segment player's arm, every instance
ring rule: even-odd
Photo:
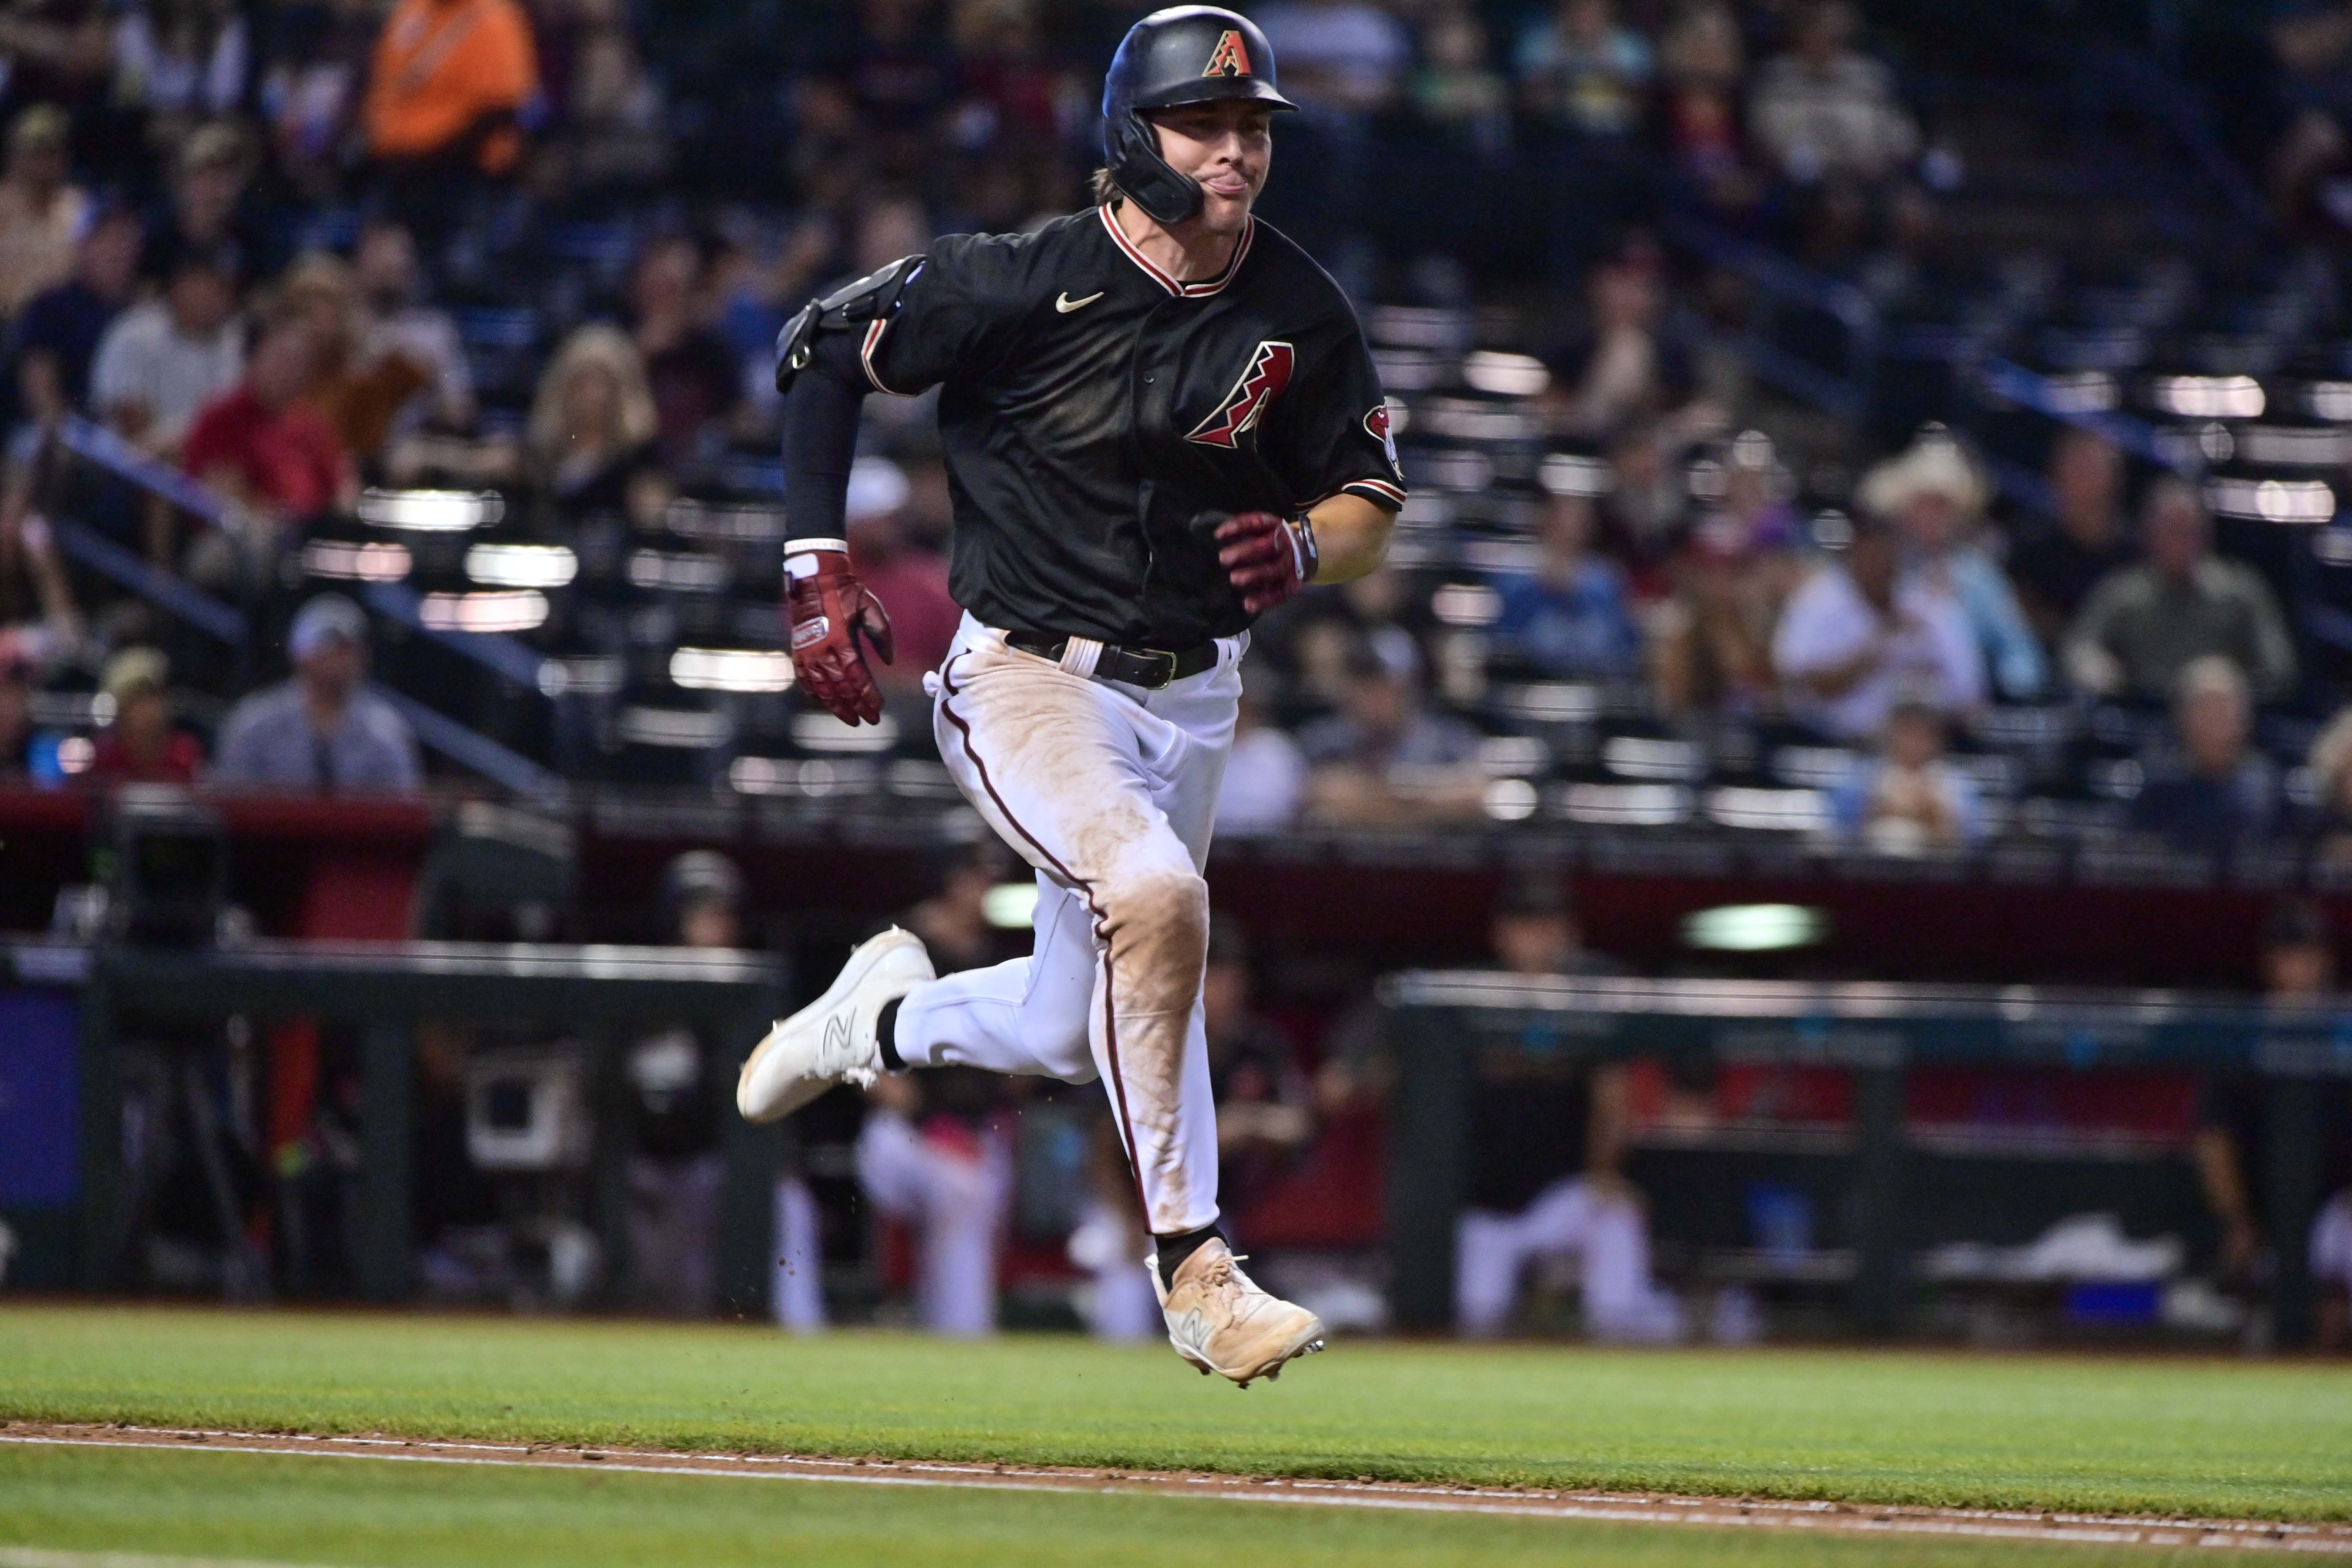
[[[1385,559],[1396,513],[1406,495],[1389,429],[1389,414],[1371,360],[1351,317],[1343,317],[1345,331],[1314,356],[1317,373],[1302,378],[1295,405],[1279,409],[1266,448],[1268,459],[1300,493],[1323,496],[1300,517],[1286,520],[1264,512],[1238,514],[1217,530],[1219,559],[1251,615],[1262,614],[1311,583],[1340,584],[1368,575]]]
[[[1325,584],[1341,584],[1368,575],[1384,561],[1394,527],[1394,512],[1355,493],[1343,491],[1311,508],[1306,517],[1318,545],[1318,567],[1311,581]]]
[[[845,499],[863,400],[874,381],[871,360],[875,343],[898,313],[908,283],[922,266],[919,257],[907,258],[803,308],[779,338],[776,382],[783,399],[781,414],[786,511],[785,610],[796,679],[811,698],[845,723],[879,722],[883,703],[860,643],[869,643],[886,664],[893,661],[894,643],[887,614],[850,571],[845,537]]]

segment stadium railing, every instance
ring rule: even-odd
[[[52,1130],[79,1129],[70,1159],[76,1285],[93,1292],[121,1286],[125,1247],[121,1044],[128,1027],[319,1017],[361,1026],[361,1155],[352,1259],[361,1293],[372,1300],[404,1300],[415,1289],[412,1230],[414,1032],[419,1021],[487,1019],[542,1024],[573,1032],[588,1047],[596,1130],[591,1159],[590,1204],[610,1275],[626,1264],[626,1095],[621,1085],[632,1025],[700,1025],[747,1051],[783,1007],[789,980],[782,963],[765,953],[635,947],[460,942],[302,943],[260,940],[243,946],[193,949],[0,942],[0,993],[45,993],[71,1010],[70,1033],[19,1040],[26,1080],[70,1086],[69,1102],[19,1107]],[[769,1288],[772,1193],[780,1134],[728,1116],[723,1150],[727,1171],[719,1229],[720,1300],[734,1311],[762,1311]],[[36,1060],[66,1053],[68,1064]]]
[[[1849,1311],[1856,1329],[1893,1333],[1909,1320],[1910,1254],[1927,1239],[1916,1234],[1910,1193],[1931,1155],[1905,1132],[1906,1073],[1933,1065],[2026,1066],[2073,1070],[2204,1070],[2261,1077],[2267,1138],[2263,1206],[2277,1255],[2271,1305],[2279,1342],[2298,1344],[2309,1334],[2314,1302],[2304,1244],[2321,1198],[2317,1082],[2352,1076],[2352,1012],[2340,1005],[2260,1005],[2179,993],[1687,980],[1534,979],[1476,972],[1417,971],[1391,977],[1381,989],[1398,1069],[1391,1121],[1388,1217],[1393,1311],[1401,1326],[1433,1330],[1451,1323],[1456,1223],[1469,1198],[1471,1096],[1482,1062],[1525,1052],[1593,1062],[1644,1056],[1843,1068],[1854,1081],[1847,1204],[1854,1261]]]

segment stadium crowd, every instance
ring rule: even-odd
[[[414,789],[426,777],[410,722],[366,678],[409,657],[369,587],[409,581],[456,607],[436,628],[515,634],[572,675],[611,666],[593,740],[505,735],[578,780],[744,782],[780,775],[719,726],[685,773],[631,773],[627,714],[678,707],[693,595],[718,605],[694,641],[774,661],[773,561],[745,570],[708,521],[772,510],[775,331],[812,294],[961,228],[1015,228],[1078,205],[1095,156],[1097,69],[1130,10],[1078,0],[860,0],[719,21],[609,0],[8,0],[0,6],[0,287],[6,473],[0,497],[0,778],[57,788],[193,781],[311,790]],[[2217,489],[2096,416],[2038,426],[2032,465],[1992,450],[1957,401],[1899,422],[1801,417],[1763,386],[1732,269],[1666,239],[1690,217],[1897,311],[1934,288],[1937,204],[1966,171],[1846,0],[1570,0],[1516,11],[1453,0],[1275,0],[1255,10],[1306,113],[1284,132],[1269,213],[1324,258],[1371,321],[1416,493],[1391,568],[1302,598],[1258,629],[1220,824],[1236,833],[1518,820],[1520,776],[1602,787],[1743,776],[1816,785],[1822,837],[1885,856],[1949,854],[2056,820],[2019,796],[2079,797],[2101,826],[2203,853],[2285,838],[2335,865],[2352,856],[2352,710],[2337,713],[2340,651],[2314,645],[2311,573],[2216,527]],[[1613,1161],[1626,1086],[1606,1076],[1541,1087],[1590,1134],[1502,1169],[1463,1235],[1465,1327],[1499,1328],[1528,1257],[1574,1252],[1612,1332],[1664,1338],[1687,1326],[1651,1285],[1638,1211]],[[883,1091],[856,1139],[856,1171],[878,1209],[937,1237],[918,1294],[937,1327],[973,1328],[1007,1198],[997,1111],[941,1076]],[[848,501],[852,555],[898,628],[889,689],[900,747],[921,749],[919,679],[950,638],[950,491],[924,407],[873,400]],[[1264,1188],[1330,1118],[1382,1093],[1378,1041],[1340,1037],[1311,1079],[1248,1005],[1246,949],[1212,953],[1212,1020],[1237,1184]],[[639,1077],[652,1129],[634,1186],[649,1260],[709,1217],[714,1135],[661,1117],[699,1081],[657,1040]],[[2326,86],[2344,42],[2295,24],[2275,40],[2298,106],[2277,146],[2277,200],[2323,240],[2343,133]],[[1106,1332],[1135,1321],[1132,1224],[1106,1182],[1079,1228]],[[1569,911],[1530,896],[1496,912],[1496,962],[1529,973],[1591,967]],[[986,867],[952,869],[910,919],[942,961],[982,963]],[[496,498],[461,568],[387,521],[416,494]],[[1609,745],[1518,763],[1548,701],[1601,712]],[[268,635],[225,651],[180,623],[183,589],[236,606]],[[732,904],[724,873],[705,866],[676,901],[681,941],[721,944],[694,911]],[[1516,473],[1444,425],[1507,418],[1533,458]],[[2075,749],[2030,780],[2003,768],[2054,725]],[[677,1288],[669,1304],[706,1305],[709,1281],[661,1265]],[[2208,1189],[2232,1226],[2244,1207],[2217,1162]]]

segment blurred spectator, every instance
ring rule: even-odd
[[[286,642],[295,676],[239,700],[223,721],[215,776],[222,784],[325,793],[417,789],[424,782],[415,736],[395,707],[366,685],[368,624],[360,607],[341,595],[324,594],[311,598],[294,617]]]
[[[198,411],[236,384],[244,367],[244,335],[233,317],[233,287],[214,257],[192,252],[179,261],[162,298],[133,306],[116,317],[101,340],[91,368],[90,396],[96,413],[121,434],[161,456],[176,457]]]
[[[89,408],[92,365],[109,326],[133,299],[142,235],[136,215],[117,206],[100,213],[79,240],[71,278],[31,298],[18,316],[11,341],[20,376],[29,362],[39,360],[47,365],[44,374],[54,380],[62,410],[83,411]],[[19,396],[19,417],[37,416]]]
[[[37,105],[19,114],[7,132],[5,169],[0,171],[0,318],[12,317],[34,296],[65,280],[73,269],[76,242],[88,220],[91,203],[87,194],[68,184],[68,124],[63,112],[49,105]]]
[[[2240,667],[2221,656],[2209,655],[2192,660],[2180,671],[2173,710],[2178,755],[2149,765],[2150,775],[2133,803],[2132,824],[2188,849],[2218,849],[2267,833],[2274,816],[2278,785],[2269,761],[2250,746],[2253,703]]]
[[[1983,700],[1985,681],[1981,654],[1958,602],[1928,581],[1901,578],[1899,544],[1891,528],[1864,516],[1853,522],[1853,538],[1843,562],[1825,563],[1802,584],[1788,605],[1771,645],[1774,667],[1785,685],[1790,713],[1829,739],[1850,742],[1876,735],[1898,700],[1918,701],[1948,714],[1975,708]]]
[[[2125,473],[2122,454],[2104,434],[2083,426],[2063,426],[2053,442],[2047,476],[2056,510],[2052,521],[2011,552],[2008,566],[2028,616],[2047,647],[2060,647],[2071,622],[2099,581],[2130,564],[2131,550],[2121,506]]]
[[[1383,109],[1394,100],[1412,51],[1405,29],[1394,16],[1368,0],[1276,0],[1254,13],[1276,58],[1285,93],[1312,111],[1320,110],[1359,115]]]
[[[694,1027],[675,1026],[640,1036],[629,1049],[625,1070],[633,1099],[635,1140],[627,1163],[629,1299],[634,1307],[676,1316],[707,1317],[717,1303],[717,1222],[725,1166],[719,1152],[722,1110],[727,1101],[724,1043]],[[709,849],[681,854],[665,869],[659,893],[669,941],[683,948],[724,952],[740,946],[741,872],[727,857]]]
[[[1649,44],[1640,33],[1620,22],[1614,0],[1559,0],[1553,11],[1520,35],[1514,59],[1523,103],[1528,111],[1588,138],[1616,139],[1632,136],[1644,121],[1654,67]]]
[[[2185,667],[2206,655],[2228,658],[2243,672],[2258,700],[2281,698],[2292,687],[2295,673],[2294,649],[2277,605],[2257,572],[2212,554],[2210,521],[2202,496],[2189,481],[2168,475],[2153,484],[2142,506],[2141,532],[2146,561],[2114,572],[2099,582],[2074,622],[2064,654],[2068,672],[2078,687],[2092,694],[2162,700],[2174,695]]]
[[[1879,755],[1858,763],[1833,793],[1832,805],[1839,831],[1847,841],[1880,855],[1906,857],[1965,847],[1981,840],[1985,832],[1982,806],[1972,779],[1951,765],[1945,754],[1945,721],[1938,710],[1921,704],[1899,704],[1887,718]]]
[[[590,26],[572,48],[563,96],[562,135],[549,152],[548,185],[578,191],[646,185],[656,180],[669,168],[670,150],[667,110],[658,82],[650,75],[631,35],[613,5],[609,16]]]
[[[949,590],[947,562],[935,553],[908,543],[902,519],[911,490],[904,471],[885,458],[860,458],[854,462],[846,492],[845,520],[852,563],[860,580],[881,603],[890,620],[896,645],[893,663],[875,666],[876,678],[903,690],[919,690],[922,677],[943,665],[963,615]]]
[[[1884,64],[1849,47],[1856,15],[1847,0],[1811,0],[1796,16],[1790,51],[1767,62],[1755,81],[1750,99],[1750,125],[1756,146],[1780,174],[1801,185],[1847,179],[1873,184],[1898,172],[1920,148],[1917,126],[1897,99],[1892,74]]]
[[[1490,632],[1499,652],[1552,677],[1614,678],[1633,675],[1642,666],[1642,638],[1628,606],[1625,576],[1621,566],[1589,551],[1594,522],[1592,500],[1581,495],[1555,493],[1548,497],[1538,539],[1540,554],[1534,571],[1499,576],[1500,613]]]
[[[113,719],[97,734],[93,758],[83,778],[90,784],[103,788],[126,784],[193,784],[204,760],[201,746],[193,735],[174,726],[169,692],[169,663],[158,649],[136,646],[115,654],[102,671],[101,692],[113,705]]]
[[[1001,935],[988,919],[988,895],[997,886],[1018,879],[1026,882],[1029,875],[992,837],[982,837],[956,846],[936,858],[933,892],[908,910],[900,922],[923,940],[937,973],[946,974],[985,966],[1000,960]]]
[[[658,439],[666,455],[674,460],[694,454],[701,437],[733,411],[742,394],[742,374],[730,349],[707,321],[709,304],[701,247],[691,237],[675,236],[654,242],[638,259],[632,288],[633,333],[656,413]]]
[[[861,1189],[877,1212],[908,1225],[915,1231],[917,1317],[929,1333],[958,1337],[985,1336],[995,1330],[997,1252],[1012,1190],[1011,1142],[1004,1129],[989,1121],[979,1124],[946,1112],[924,1116],[923,1097],[909,1075],[885,1075],[869,1092],[871,1105],[856,1142],[856,1158]]]
[[[2266,1082],[2250,1073],[2218,1075],[2207,1085],[2192,1151],[2206,1205],[2218,1228],[2218,1271],[2224,1283],[2252,1294],[2274,1268],[2260,1205],[2268,1177],[2272,1130],[2266,1111]],[[2271,1005],[2288,1010],[2339,1007],[2335,937],[2324,908],[2315,900],[2284,899],[2269,910],[2261,935],[2262,989]],[[2344,1326],[2339,1293],[2352,1279],[2345,1247],[2352,1242],[2352,1194],[2338,1191],[2320,1210],[2310,1236],[2309,1265],[2323,1295],[2322,1343],[2340,1342]],[[2352,1098],[2339,1080],[2318,1085],[2321,1192],[2337,1189],[2352,1174]]]
[[[2315,739],[2308,758],[2314,800],[2309,823],[2315,865],[2338,870],[2352,866],[2352,706],[2339,710]]]
[[[217,268],[235,288],[253,279],[264,259],[244,206],[252,172],[252,154],[243,132],[234,121],[216,121],[199,128],[179,147],[166,209],[149,222],[142,273],[162,285],[176,276],[184,260],[200,257]]]
[[[457,175],[460,193],[471,174],[502,175],[514,170],[523,147],[517,117],[540,85],[530,20],[516,0],[398,0],[375,43],[363,112],[368,151],[415,199],[431,203],[433,181]],[[454,193],[446,185],[437,195],[445,202]]]
[[[1679,1340],[1686,1330],[1682,1306],[1652,1281],[1646,1221],[1641,1199],[1621,1172],[1628,1109],[1628,1070],[1622,1063],[1595,1066],[1548,1041],[1514,1051],[1486,1052],[1471,1106],[1471,1199],[1456,1223],[1456,1321],[1461,1333],[1475,1338],[1499,1335],[1510,1322],[1527,1265],[1539,1258],[1573,1256],[1579,1263],[1586,1330],[1597,1340],[1647,1342]],[[1491,933],[1494,950],[1506,973],[1532,978],[1604,972],[1606,964],[1582,952],[1579,924],[1552,878],[1515,883],[1496,909]]]
[[[343,156],[352,137],[373,44],[373,9],[362,0],[330,0],[330,4],[279,10],[259,72],[258,105],[279,174],[307,200],[324,200],[339,193],[344,174]]]
[[[113,101],[118,109],[143,116],[148,143],[160,148],[175,145],[191,121],[234,112],[242,107],[253,58],[247,25],[234,0],[136,0],[115,24]]]
[[[1691,500],[1685,473],[1673,457],[1680,443],[1664,421],[1644,415],[1629,420],[1612,434],[1607,449],[1611,477],[1610,488],[1600,502],[1601,546],[1626,564],[1638,586],[1647,589],[1647,581],[1681,545],[1690,524]]]
[[[1743,206],[1752,198],[1751,181],[1746,170],[1739,121],[1739,91],[1747,66],[1738,20],[1729,6],[1710,0],[1699,0],[1683,9],[1660,41],[1659,62],[1664,86],[1662,111],[1664,148],[1674,167],[1717,207]]]
[[[1288,826],[1297,815],[1307,792],[1307,763],[1296,741],[1268,720],[1266,687],[1275,679],[1273,671],[1261,664],[1244,663],[1232,751],[1228,756],[1216,810],[1216,826],[1218,833],[1266,834]]]
[[[1587,280],[1587,324],[1581,334],[1547,360],[1556,380],[1547,397],[1566,434],[1596,439],[1636,422],[1656,421],[1686,405],[1696,386],[1691,358],[1679,340],[1659,329],[1664,300],[1663,259],[1654,246],[1638,242],[1593,267]]]
[[[1203,977],[1202,1015],[1210,1074],[1214,1091],[1219,1153],[1218,1185],[1220,1211],[1236,1218],[1246,1215],[1308,1145],[1314,1133],[1312,1089],[1297,1066],[1290,1040],[1253,1008],[1251,957],[1242,929],[1230,916],[1213,918]],[[1236,1245],[1247,1246],[1247,1235],[1236,1236]]]
[[[289,524],[353,509],[358,483],[349,457],[327,419],[304,399],[321,348],[310,322],[289,314],[261,328],[241,384],[206,406],[189,427],[183,460],[187,472],[268,522]]]
[[[1773,700],[1775,683],[1771,645],[1780,605],[1777,563],[1767,553],[1743,549],[1739,526],[1718,517],[1700,526],[1673,563],[1673,591],[1653,614],[1652,673],[1659,709],[1670,719],[1687,721],[1716,712],[1737,718],[1755,715]]]
[[[0,57],[10,68],[0,88],[9,104],[48,102],[77,111],[94,105],[107,84],[112,55],[107,5],[101,0],[19,0],[0,11]]]
[[[0,637],[0,784],[36,784],[46,787],[56,784],[62,776],[57,763],[57,738],[38,730],[32,719],[33,667],[12,638]]]
[[[430,419],[449,429],[463,431],[474,426],[477,411],[471,373],[456,321],[448,311],[423,301],[423,284],[414,237],[404,226],[389,218],[377,218],[362,228],[352,262],[366,321],[363,357],[372,364],[399,357],[425,373],[425,391],[403,406],[395,420],[395,431]]]
[[[1906,570],[1958,601],[1966,614],[1997,689],[2008,699],[2020,701],[2039,694],[2046,679],[2043,656],[2005,574],[1975,539],[1990,491],[1975,466],[1949,436],[1937,426],[1921,435],[1904,453],[1872,468],[1859,489],[1860,504],[1898,529],[1906,551]]]
[[[590,322],[569,335],[540,379],[528,426],[529,456],[534,479],[560,515],[574,522],[597,513],[625,516],[647,525],[660,516],[664,491],[652,450],[657,422],[641,357],[627,336],[608,324]]]
[[[1415,669],[1385,660],[1370,644],[1359,644],[1349,656],[1340,711],[1312,722],[1298,734],[1299,748],[1312,768],[1307,790],[1312,814],[1331,823],[1362,825],[1399,824],[1475,816],[1482,810],[1485,777],[1475,763],[1479,736],[1460,720],[1423,710]]]
[[[1410,97],[1422,117],[1437,125],[1460,132],[1482,154],[1493,156],[1506,150],[1509,135],[1510,89],[1505,78],[1489,65],[1488,37],[1483,23],[1473,10],[1449,5],[1423,26],[1423,62],[1412,77]]]
[[[343,451],[355,460],[369,461],[383,452],[396,416],[430,381],[425,369],[397,353],[377,358],[367,353],[368,322],[350,266],[330,253],[314,252],[298,258],[281,279],[279,304],[305,326],[312,348],[311,369],[302,395],[303,402],[324,417]]]

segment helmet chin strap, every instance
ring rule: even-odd
[[[1158,152],[1156,132],[1141,110],[1132,110],[1112,127],[1115,142],[1113,172],[1121,191],[1150,216],[1163,226],[1172,226],[1191,220],[1202,212],[1205,201],[1198,183],[1175,171]]]

